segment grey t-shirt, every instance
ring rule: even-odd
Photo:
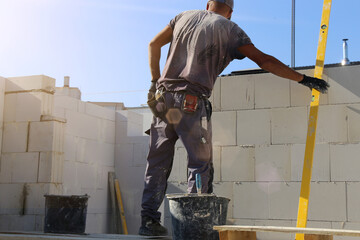
[[[233,59],[242,59],[246,56],[241,55],[237,48],[243,45],[251,44],[251,40],[243,30],[238,25],[231,21],[216,13],[204,10],[192,10],[181,13],[171,20],[169,25],[173,30],[173,35],[166,63],[158,83],[163,86],[168,90],[175,91],[185,90],[210,96],[212,90],[217,77],[228,65]]]

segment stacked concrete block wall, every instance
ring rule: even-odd
[[[55,106],[54,115],[58,118],[66,119],[66,124],[64,146],[63,182],[62,183],[64,195],[89,195],[87,214],[86,233],[106,233],[113,231],[112,227],[111,216],[110,199],[108,183],[108,173],[115,171],[114,167],[115,151],[115,111],[111,109],[106,108],[90,103],[82,101],[69,95],[59,94],[55,96]]]
[[[215,185],[215,193],[220,193],[230,197],[232,206],[229,210],[229,224],[296,226],[296,222],[305,147],[311,92],[306,88],[296,83],[276,77],[268,73],[221,77],[214,96],[214,104],[219,110],[213,114],[214,144],[219,148],[220,154],[219,162],[214,164],[220,166],[220,174]],[[323,78],[330,83],[331,87],[328,94],[322,95],[320,103],[309,209],[309,227],[319,227],[353,229],[360,229],[359,215],[357,211],[360,198],[358,191],[360,166],[358,162],[360,151],[359,132],[360,104],[360,65],[327,67]],[[259,239],[290,239],[294,236],[286,234],[259,234]],[[313,70],[301,70],[304,74],[313,75]],[[349,239],[344,237],[337,237],[334,239]]]
[[[110,217],[108,183],[108,172],[114,172],[115,120],[115,111],[81,101],[71,94],[67,97],[63,91],[55,96],[55,79],[43,75],[35,76],[0,79],[0,97],[4,99],[4,107],[0,106],[3,125],[2,132],[2,150],[0,164],[0,231],[42,231],[44,226],[45,204],[45,194],[58,195],[89,195],[86,233],[104,233],[108,231]],[[5,82],[5,93],[3,89],[3,82]]]
[[[3,115],[3,128],[1,161],[0,176],[0,230],[30,230],[32,231],[42,229],[43,225],[45,194],[61,194],[63,146],[63,138],[64,122],[56,120],[51,117],[53,112],[53,96],[55,88],[55,79],[40,75],[41,76],[18,77],[5,79],[5,89]]]

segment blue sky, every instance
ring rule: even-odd
[[[146,103],[146,97],[150,79],[150,72],[148,66],[148,43],[176,14],[185,10],[206,8],[206,0],[134,0],[130,1],[120,0],[0,0],[0,76],[7,77],[44,74],[57,79],[56,86],[62,86],[64,76],[71,76],[70,85],[81,89],[83,101],[124,102],[127,107],[139,106]],[[235,0],[235,7],[232,20],[245,30],[259,49],[276,57],[287,65],[291,63],[291,0]],[[360,0],[333,0],[326,58],[326,63],[339,63],[342,58],[342,38],[349,38],[349,61],[360,61],[360,37],[358,12],[360,8]],[[296,66],[314,65],[316,55],[323,0],[296,0]],[[226,74],[235,71],[258,67],[253,63],[246,59],[242,61],[233,61],[222,74]],[[162,51],[161,67],[166,60],[167,46]]]

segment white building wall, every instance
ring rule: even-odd
[[[4,109],[5,90],[5,83],[6,79],[2,77],[0,77],[0,152],[1,154],[2,146],[2,137],[3,133]]]
[[[115,146],[115,111],[90,103],[84,102],[71,96],[61,95],[55,95],[54,104],[56,117],[67,119],[64,134],[64,159],[62,181],[64,195],[89,195],[87,215],[86,233],[106,233],[110,231],[112,225],[111,220],[110,196],[108,190],[108,172],[114,172]]]

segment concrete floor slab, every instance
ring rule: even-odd
[[[125,240],[148,239],[170,240],[173,239],[169,236],[163,237],[148,237],[133,235],[108,234],[87,234],[81,235],[59,234],[52,234],[36,232],[0,232],[0,239],[3,240],[94,240],[98,239],[105,240],[110,239]]]

